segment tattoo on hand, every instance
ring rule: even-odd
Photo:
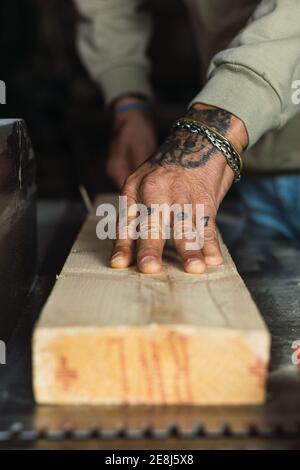
[[[205,216],[203,217],[204,225],[205,228],[209,226],[208,225],[210,218],[209,216]]]
[[[203,110],[199,110],[195,108],[190,108],[187,114],[187,117],[194,120],[201,121],[214,128],[225,136],[230,127],[232,118],[232,114],[224,110],[216,108],[208,108]]]
[[[202,167],[210,160],[212,156],[219,152],[207,139],[196,134],[192,134],[186,131],[179,130],[170,135],[157,152],[148,159],[148,163],[152,165],[168,166],[171,165],[190,169]],[[192,108],[187,112],[187,117],[193,119],[206,123],[225,135],[230,127],[232,115],[224,110],[214,108],[202,110]]]

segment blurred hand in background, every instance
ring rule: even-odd
[[[123,98],[114,103],[113,109],[114,113],[113,124],[113,129],[111,139],[107,164],[107,174],[117,186],[120,190],[128,177],[157,149],[157,139],[147,103],[136,98]]]

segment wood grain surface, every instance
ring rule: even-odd
[[[99,219],[92,213],[88,217],[74,245],[36,327],[33,339],[33,379],[35,396],[38,403],[69,404],[156,404],[233,405],[262,403],[265,398],[265,386],[270,350],[270,335],[226,248],[222,242],[224,265],[209,269],[205,275],[189,275],[184,272],[172,247],[165,249],[163,272],[157,276],[138,273],[135,266],[124,270],[112,270],[108,265],[113,242],[96,239],[96,226]],[[96,206],[101,202],[116,201],[114,196],[102,196],[97,199]]]

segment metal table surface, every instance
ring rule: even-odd
[[[101,448],[112,449],[149,448],[153,449],[240,448],[300,448],[300,369],[292,364],[292,343],[300,338],[300,248],[287,243],[252,238],[239,250],[238,267],[272,334],[272,357],[268,382],[268,399],[264,406],[234,407],[74,407],[36,406],[33,398],[31,380],[31,336],[33,326],[62,266],[85,215],[85,209],[80,203],[61,201],[38,201],[39,247],[39,269],[33,291],[29,296],[18,323],[7,346],[7,365],[0,368],[0,447],[53,448]],[[225,215],[219,219],[225,240],[231,245],[240,224],[240,215]]]

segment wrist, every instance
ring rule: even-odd
[[[127,96],[118,99],[114,101],[111,107],[112,112],[114,121],[116,123],[127,121],[136,118],[140,119],[140,118],[149,114],[151,110],[150,103],[145,99],[140,98],[133,96]]]
[[[121,107],[126,106],[133,105],[131,106],[137,105],[137,106],[141,105],[150,106],[149,100],[145,96],[132,94],[133,95],[124,95],[117,98],[111,103],[111,108],[113,111]]]
[[[188,116],[201,121],[214,128],[228,139],[233,144],[237,151],[241,153],[248,147],[249,139],[246,127],[243,121],[234,115],[218,108],[203,104],[197,103],[187,112]],[[220,112],[219,118],[217,120],[215,113],[217,113]]]
[[[127,101],[129,102],[121,103],[119,104],[114,107],[113,112],[115,116],[134,111],[139,111],[145,113],[149,113],[150,111],[150,106],[147,102],[131,101]]]
[[[235,182],[240,181],[243,163],[240,153],[237,149],[227,137],[228,133],[223,132],[222,134],[216,129],[218,125],[210,126],[208,123],[206,118],[206,122],[202,119],[196,120],[189,115],[189,117],[182,118],[178,120],[173,124],[172,129],[179,132],[183,132],[187,131],[190,135],[190,145],[193,149],[197,148],[197,141],[202,145],[202,149],[205,148],[207,142],[213,146],[213,152],[219,152],[223,154],[226,160],[228,165],[232,170],[235,176]],[[223,131],[228,128],[228,116],[226,120],[226,126],[223,121]],[[218,123],[215,116],[214,122],[212,124]],[[225,114],[222,115],[224,121]],[[221,118],[219,114],[218,119]]]

